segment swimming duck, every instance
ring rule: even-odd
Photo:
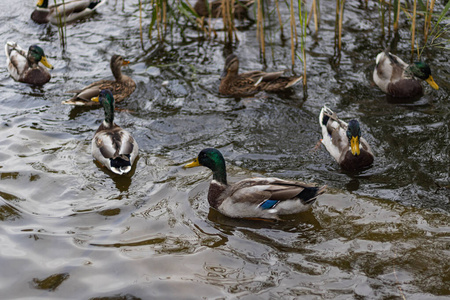
[[[102,89],[98,97],[93,98],[93,101],[99,102],[103,106],[105,113],[105,118],[104,120],[96,132],[92,141],[92,155],[94,158],[113,172],[120,175],[127,173],[131,170],[138,153],[138,145],[130,133],[114,123],[114,97],[111,91],[107,89]]]
[[[202,150],[194,161],[184,166],[186,168],[201,166],[205,166],[212,170],[213,174],[213,180],[211,181],[208,193],[208,201],[211,206],[226,216],[234,218],[250,218],[279,219],[279,215],[293,214],[308,210],[315,201],[317,197],[325,192],[326,186],[320,187],[315,187],[311,185],[296,181],[285,180],[277,178],[249,178],[230,185],[227,182],[227,176],[224,158],[219,150],[212,148],[207,148]]]
[[[201,17],[209,17],[211,11],[211,18],[222,18],[222,0],[216,0],[209,3],[207,0],[199,0],[195,3],[194,8],[195,12]],[[241,0],[235,2],[233,8],[234,17],[240,20],[249,19],[248,13],[248,9],[254,2],[254,0]],[[208,3],[209,5],[209,10],[208,7]]]
[[[7,68],[12,77],[17,81],[31,84],[40,85],[47,83],[51,78],[51,76],[47,69],[40,65],[39,62],[48,68],[53,69],[53,65],[49,64],[42,48],[36,45],[30,46],[28,52],[24,51],[17,43],[9,41],[5,46]]]
[[[38,0],[36,8],[31,15],[31,19],[37,23],[41,24],[46,23],[51,23],[55,25],[63,24],[72,22],[83,18],[94,12],[96,9],[106,2],[106,0],[77,0],[67,1],[54,5],[48,5],[49,0]]]
[[[290,88],[301,80],[303,76],[297,77],[285,77],[281,76],[285,71],[267,73],[260,71],[254,71],[238,74],[239,68],[239,61],[237,55],[232,54],[227,57],[222,75],[219,92],[224,95],[228,95],[236,97],[244,97],[251,96],[261,91],[272,92],[278,92]]]
[[[361,132],[359,122],[356,120],[351,120],[348,124],[338,118],[336,114],[332,110],[325,106],[324,106],[320,113],[319,120],[322,131],[323,138],[322,141],[328,151],[335,159],[343,169],[350,171],[360,170],[369,166],[374,162],[374,156],[370,147],[365,139],[361,137]]]
[[[406,98],[420,96],[423,94],[423,88],[420,80],[425,80],[431,87],[437,90],[439,88],[432,77],[430,67],[424,62],[415,62],[409,65],[407,64],[397,56],[390,53],[387,50],[378,54],[376,60],[376,66],[373,73],[373,80],[380,88],[384,92],[394,97],[399,97]]]
[[[81,105],[90,106],[99,104],[91,100],[91,99],[99,95],[100,90],[105,89],[111,90],[117,102],[121,101],[133,93],[136,87],[136,84],[133,79],[121,73],[121,67],[129,64],[129,61],[123,59],[123,57],[119,55],[112,55],[110,63],[110,67],[115,79],[116,80],[103,80],[97,81],[79,90],[68,91],[65,93],[76,93],[76,95],[68,100],[62,101],[63,104]]]

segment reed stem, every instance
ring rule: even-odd
[[[411,32],[411,59],[413,59],[415,42],[415,34],[416,20],[417,4],[417,0],[414,0],[413,11],[412,19]]]
[[[394,5],[397,4],[394,13],[394,31],[396,32],[398,31],[398,27],[400,12],[400,0],[394,0]]]
[[[341,0],[340,6],[339,9],[340,10],[339,15],[339,29],[338,42],[338,46],[339,52],[341,49],[341,45],[342,29],[343,19],[343,15],[345,0]],[[339,0],[338,1],[339,3]]]
[[[295,39],[294,35],[295,35],[294,31],[295,25],[294,4],[293,0],[290,0],[290,9],[289,7],[290,13],[290,19],[291,37],[291,62],[293,67],[295,64],[295,43],[294,39]],[[298,4],[301,5],[301,3]]]
[[[259,37],[261,48],[262,55],[265,59],[265,45],[264,28],[264,24],[263,7],[262,0],[257,0],[257,36]]]
[[[425,46],[428,40],[428,37],[431,24],[431,19],[434,8],[435,0],[431,0],[430,2],[427,0],[427,8],[426,19],[424,25],[424,44]]]
[[[143,37],[142,20],[142,5],[141,0],[139,0],[139,23],[140,35],[141,45],[143,48]]]

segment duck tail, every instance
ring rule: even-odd
[[[325,185],[326,186],[318,187],[307,187],[300,193],[296,196],[302,201],[303,204],[311,204],[316,201],[317,197],[322,194],[325,193],[327,186]]]
[[[89,5],[88,8],[92,10],[96,9],[100,6],[106,2],[106,0],[91,0]]]
[[[131,165],[130,160],[130,155],[121,154],[111,159],[111,166],[114,167],[118,168],[122,167],[129,166]]]
[[[288,83],[286,86],[286,88],[289,88],[298,83],[303,79],[303,76],[298,76],[300,77],[295,77],[289,82]]]
[[[128,173],[131,169],[130,155],[127,155],[121,154],[119,156],[110,159],[110,163],[111,169],[114,173],[119,174],[123,174]]]
[[[319,118],[319,123],[322,125],[326,126],[330,118],[334,113],[332,110],[325,105],[324,105],[320,113]]]
[[[17,43],[16,42],[8,41],[7,41],[5,45],[5,52],[7,57],[9,58],[11,51],[17,47],[18,47]]]

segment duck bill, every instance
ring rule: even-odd
[[[95,96],[97,97],[93,97],[92,96],[91,101],[95,102],[99,102],[99,96]]]
[[[124,66],[130,64],[130,61],[126,60],[123,60],[122,66]]]
[[[192,162],[190,163],[185,165],[184,168],[191,168],[201,166],[198,160],[198,158],[197,158]]]
[[[41,60],[40,61],[43,65],[50,69],[53,69],[54,68],[47,60],[45,56],[42,56]]]
[[[354,156],[358,156],[360,153],[360,147],[359,138],[357,137],[352,137],[351,140],[351,151]]]
[[[426,79],[426,82],[433,88],[437,90],[439,89],[439,86],[436,84],[431,75]]]

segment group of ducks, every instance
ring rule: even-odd
[[[228,184],[224,157],[218,149],[208,148],[202,150],[194,161],[184,166],[186,168],[205,166],[214,173],[208,192],[209,205],[228,217],[237,218],[278,219],[280,215],[293,214],[309,209],[319,195],[325,192],[326,186],[318,187],[301,182],[274,178],[248,178],[233,184]],[[103,105],[105,118],[92,139],[92,156],[115,174],[124,174],[130,171],[138,154],[138,145],[130,133],[114,123],[115,101],[121,101],[133,93],[136,87],[135,81],[121,72],[121,67],[130,63],[119,55],[113,55],[110,62],[110,68],[116,80],[100,80],[72,93],[76,95],[62,103],[76,105]],[[324,105],[318,117],[323,136],[322,143],[343,169],[352,171],[361,170],[370,166],[374,160],[374,156],[366,140],[361,137],[361,130],[358,121],[352,119],[348,124],[338,118],[332,110]],[[423,62],[418,62],[408,65],[398,57],[385,50],[377,56],[373,80],[384,92],[395,97],[413,97],[422,95],[423,88],[420,80],[426,80],[433,88],[439,89],[432,77],[429,66]],[[255,71],[239,74],[239,61],[236,55],[232,54],[226,58],[219,89],[220,94],[236,97],[248,97],[262,91],[269,92],[278,92],[289,88],[300,81],[303,77],[286,77],[281,75],[285,72],[269,72]],[[48,62],[42,48],[36,45],[31,45],[27,53],[14,42],[7,42],[5,48],[8,69],[12,77],[17,81],[40,85],[50,81],[51,75],[44,67],[53,68]],[[78,5],[66,3],[75,12],[83,14],[76,8],[93,10],[105,0],[74,0]],[[51,22],[59,11],[56,7],[45,19]],[[40,10],[48,9],[48,0],[39,0]],[[45,15],[41,12],[32,15]]]

